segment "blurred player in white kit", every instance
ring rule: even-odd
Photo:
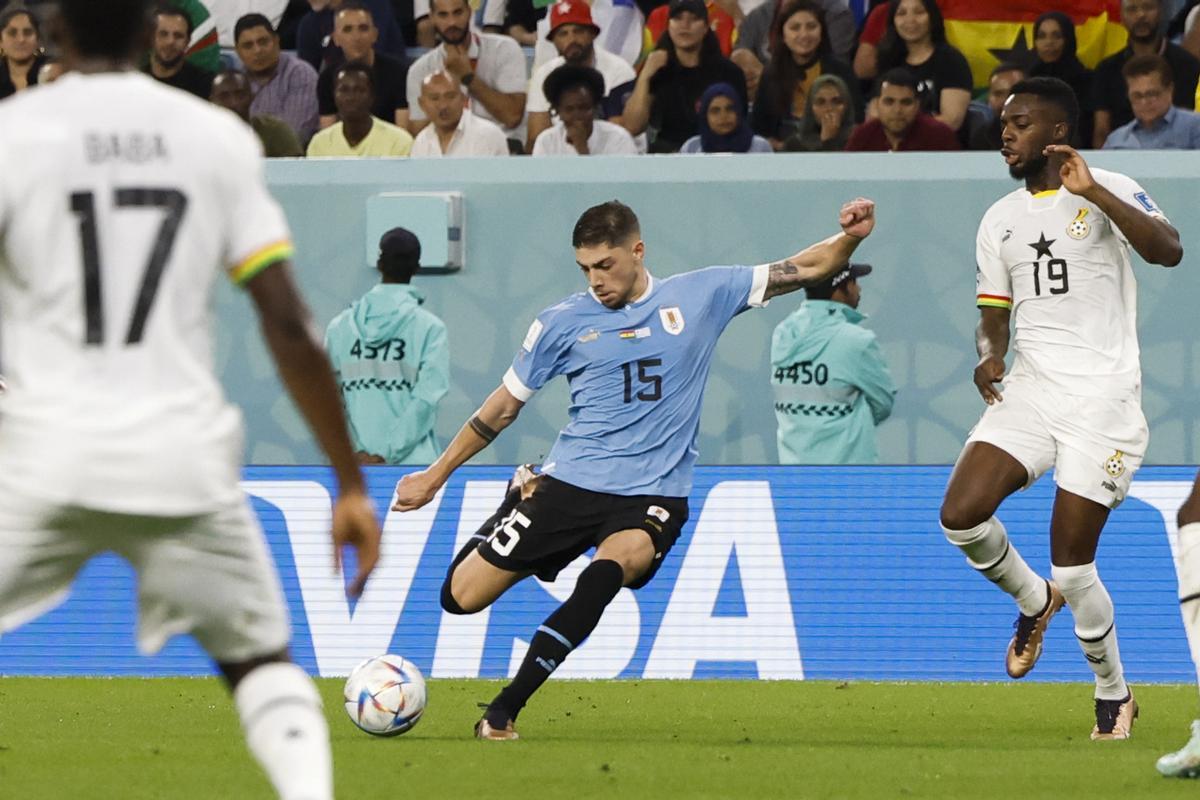
[[[281,798],[319,800],[334,796],[327,725],[314,683],[289,658],[290,629],[282,590],[255,517],[238,485],[242,454],[241,414],[225,400],[213,370],[210,297],[221,270],[250,294],[284,382],[332,464],[341,490],[333,510],[334,553],[347,544],[357,549],[358,571],[349,592],[360,592],[378,557],[379,528],[350,444],[332,372],[292,278],[290,231],[264,183],[260,147],[252,131],[230,113],[158,83],[134,68],[147,40],[148,0],[62,0],[57,27],[69,75],[0,105],[0,358],[7,385],[0,407],[0,634],[62,603],[78,570],[95,554],[111,550],[128,560],[138,574],[140,648],[150,654],[176,634],[191,634],[217,663],[232,692],[250,748]]]

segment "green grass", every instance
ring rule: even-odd
[[[521,742],[487,744],[470,739],[477,701],[490,699],[498,684],[484,681],[431,681],[429,711],[413,732],[395,739],[370,738],[353,727],[342,711],[339,680],[321,681],[334,743],[339,798],[362,798],[637,798],[956,798],[1193,798],[1200,795],[1200,782],[1162,779],[1152,768],[1156,757],[1183,744],[1196,708],[1195,686],[1143,686],[1136,689],[1143,711],[1130,742],[1094,743],[1088,739],[1092,718],[1090,687],[1082,684],[882,684],[811,682],[550,682],[520,718]],[[0,798],[21,798],[266,798],[270,789],[245,750],[235,714],[220,683],[205,679],[2,679],[0,683]]]

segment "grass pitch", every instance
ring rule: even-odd
[[[1152,768],[1156,757],[1183,744],[1196,709],[1195,686],[1135,686],[1142,712],[1130,742],[1091,742],[1091,686],[1082,684],[894,684],[726,681],[550,682],[520,718],[518,743],[482,743],[469,738],[479,702],[490,699],[499,685],[488,681],[431,681],[428,714],[411,733],[394,739],[375,739],[355,729],[341,709],[341,680],[321,681],[335,749],[338,797],[343,798],[648,798],[994,798],[1193,798],[1200,794],[1200,782],[1163,779]],[[98,798],[268,798],[270,789],[245,750],[234,710],[221,684],[215,679],[60,679],[0,678],[0,798]]]

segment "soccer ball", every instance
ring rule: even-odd
[[[426,708],[426,686],[423,676],[414,664],[397,655],[387,654],[368,659],[357,666],[350,675],[344,687],[344,703],[347,713],[356,726],[370,734],[380,736],[395,736],[405,733],[417,724]]]

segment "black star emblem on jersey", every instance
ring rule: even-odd
[[[1052,258],[1053,256],[1050,249],[1056,240],[1055,239],[1047,240],[1042,232],[1037,243],[1029,243],[1028,246],[1035,249],[1038,258]]]

